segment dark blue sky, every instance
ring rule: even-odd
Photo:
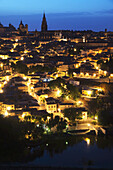
[[[29,30],[36,30],[34,29],[40,30],[40,28],[42,17],[43,12],[45,11],[49,28],[50,29],[61,29],[80,30],[84,30],[91,29],[96,31],[103,30],[108,27],[108,30],[113,30],[113,0],[0,0],[0,20],[2,24],[7,26],[10,22],[11,23],[17,28],[19,24],[21,19],[22,19],[24,23],[29,25]]]

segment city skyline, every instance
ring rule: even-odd
[[[48,25],[48,30],[85,30],[101,31],[104,31],[106,27],[108,31],[113,31],[113,21],[112,23],[113,17],[111,16],[86,16],[78,15],[74,13],[67,14],[63,13],[57,14],[50,14],[46,13],[46,17]],[[9,24],[10,23],[16,27],[17,29],[19,25],[21,20],[22,20],[24,24],[28,24],[28,30],[30,31],[34,31],[36,28],[39,32],[41,29],[41,25],[43,14],[42,12],[41,14],[33,15],[18,15],[4,16],[0,16],[0,21],[4,26],[8,26]]]
[[[32,2],[29,0],[26,2],[25,0],[13,1],[15,0],[10,0],[10,4],[8,0],[0,0],[0,22],[5,26],[6,26],[10,23],[14,25],[17,28],[22,19],[24,23],[29,25],[28,29],[30,30],[28,31],[34,30],[36,29],[40,31],[41,27],[42,18],[44,11],[46,14],[46,16],[49,30],[61,30],[65,29],[70,30],[87,30],[100,31],[104,31],[107,27],[108,31],[112,31],[113,29],[113,10],[112,6],[113,4],[113,0],[98,0],[93,1],[87,0],[86,1],[82,0],[77,1],[71,0],[53,1],[49,0],[47,4],[46,0],[39,1],[33,0]]]

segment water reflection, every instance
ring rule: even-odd
[[[12,163],[17,162],[23,163],[28,165],[51,166],[67,166],[71,167],[80,166],[94,166],[92,167],[99,166],[97,167],[109,166],[113,168],[113,157],[112,159],[113,153],[113,137],[99,136],[88,136],[90,135],[84,136],[68,136],[62,135],[64,136],[46,136],[43,142],[40,146],[32,147],[28,147],[21,150],[20,149],[20,148],[15,151],[10,149],[9,153],[8,150],[5,153],[5,148],[3,149],[2,150],[0,146],[0,162],[14,162]]]
[[[90,144],[90,138],[86,138],[84,139],[89,147]]]
[[[47,166],[53,166],[79,167],[84,167],[86,166],[91,167],[95,167],[104,168],[102,167],[110,168],[112,167],[113,169],[113,157],[112,159],[113,153],[113,145],[112,141],[113,139],[112,137],[108,137],[102,136],[103,137],[95,136],[70,136],[61,138],[63,137],[61,137],[53,140],[48,139],[48,146],[45,146],[47,147],[42,149],[44,149],[43,156],[39,159],[38,157],[33,161],[28,164],[32,165]],[[107,154],[107,159],[106,157]]]

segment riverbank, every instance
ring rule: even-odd
[[[14,166],[0,166],[0,170],[76,170],[74,169],[79,170],[102,170],[102,168],[87,168],[85,167],[81,168],[76,168],[78,167],[74,168],[76,167],[72,168],[68,167],[67,168],[57,167],[27,167],[23,166],[25,167],[21,166],[16,166],[18,167]]]

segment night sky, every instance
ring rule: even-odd
[[[29,30],[36,30],[34,29],[40,30],[40,27],[43,13],[45,11],[49,29],[59,29],[80,30],[89,30],[91,29],[95,31],[99,31],[102,30],[102,31],[106,28],[111,31],[113,31],[113,0],[0,0],[0,20],[2,24],[6,26],[10,23],[14,25],[17,28],[19,24],[21,19],[22,19],[24,23],[29,25]]]

